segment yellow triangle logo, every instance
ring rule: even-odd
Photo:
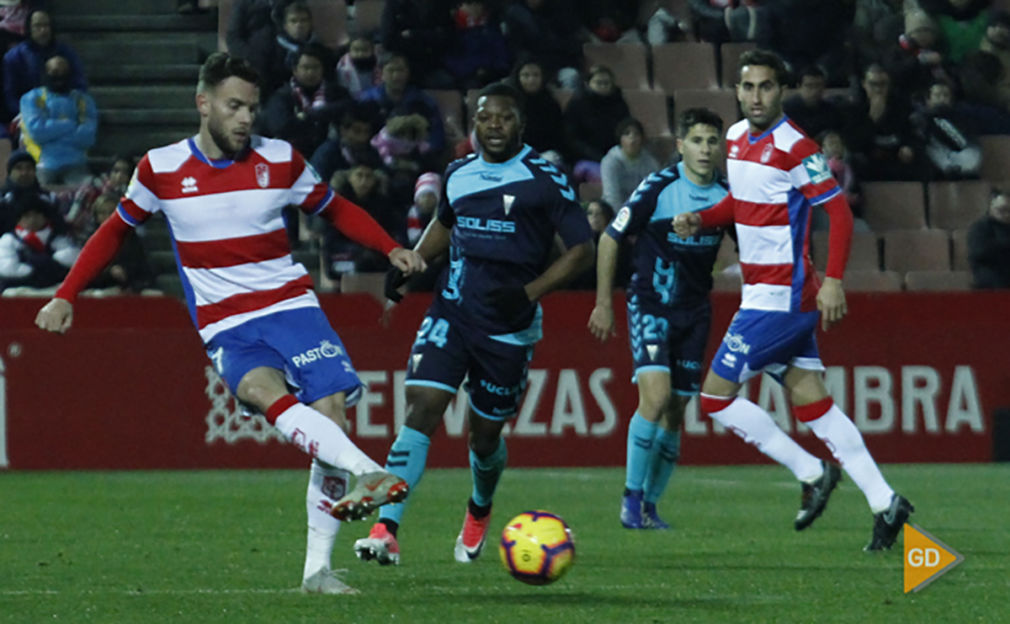
[[[964,557],[942,542],[917,526],[908,523],[904,524],[904,593],[911,591],[917,592],[964,560]]]

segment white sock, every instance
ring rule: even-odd
[[[336,423],[321,413],[302,403],[295,403],[276,417],[275,427],[293,444],[313,457],[336,468],[342,468],[356,475],[382,470],[381,466],[370,458],[356,446]]]
[[[781,430],[768,413],[747,399],[738,397],[721,411],[709,414],[710,416],[765,454],[786,467],[801,481],[808,482],[820,477],[823,473],[821,461],[806,451]]]
[[[864,494],[873,513],[878,513],[887,509],[894,493],[883,477],[877,465],[865,446],[862,436],[854,423],[834,404],[825,414],[815,420],[806,423],[812,430],[828,447],[836,459]]]
[[[306,504],[308,524],[305,562],[302,579],[307,579],[321,569],[329,569],[334,545],[341,522],[330,515],[329,511],[335,501],[343,496],[348,491],[350,474],[346,471],[329,466],[313,459],[306,496]]]

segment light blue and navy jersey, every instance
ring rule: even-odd
[[[451,163],[446,170],[444,194],[437,215],[441,223],[451,229],[450,263],[440,278],[438,291],[443,299],[453,304],[469,325],[492,334],[511,332],[520,329],[501,318],[499,312],[487,304],[487,293],[502,287],[524,285],[540,276],[546,269],[551,258],[556,232],[568,248],[591,240],[592,236],[587,219],[565,175],[528,146],[524,146],[516,156],[504,163],[490,163],[475,155]],[[528,314],[523,315],[521,327],[528,327],[533,322],[537,307],[531,304]]]
[[[728,194],[727,182],[719,175],[710,185],[700,186],[690,181],[684,173],[683,162],[650,175],[642,182],[607,228],[606,233],[619,242],[626,237],[636,235],[632,256],[633,275],[628,287],[628,296],[637,295],[639,300],[671,307],[691,307],[706,300],[712,287],[712,269],[720,246],[723,233],[722,229],[703,229],[689,239],[681,239],[673,232],[672,221],[676,214],[706,210]]]

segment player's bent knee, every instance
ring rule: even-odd
[[[264,367],[260,367],[250,371],[243,376],[236,389],[236,397],[242,402],[253,406],[265,414],[266,409],[276,401],[289,393],[285,384],[283,375],[277,370]]]
[[[412,429],[416,430],[430,437],[434,434],[452,397],[449,393],[441,390],[417,387],[407,387],[406,400],[407,404],[405,424]]]

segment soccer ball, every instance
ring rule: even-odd
[[[573,564],[575,553],[574,543],[571,531],[565,522],[557,515],[541,510],[523,512],[508,522],[503,531],[499,549],[501,560],[507,571],[515,578],[525,583],[535,585],[544,585],[552,583],[562,577]]]

